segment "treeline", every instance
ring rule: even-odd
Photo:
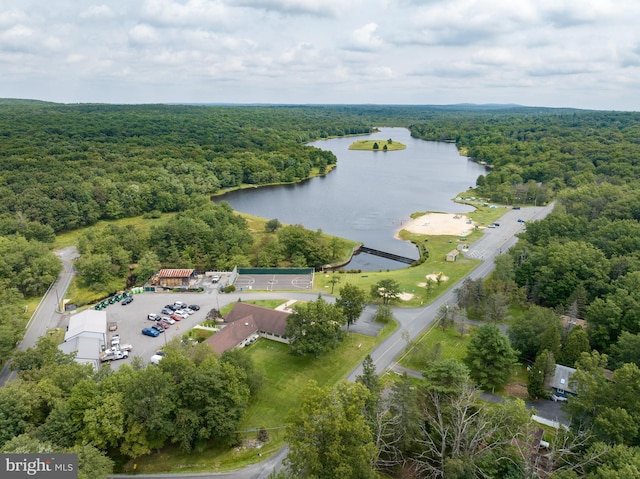
[[[221,107],[153,105],[140,106],[28,104],[6,102],[0,105],[0,175],[2,182],[0,213],[20,214],[30,221],[49,226],[57,232],[90,225],[101,219],[114,219],[154,212],[174,212],[186,209],[197,194],[207,196],[244,184],[261,184],[298,181],[309,177],[312,172],[324,173],[337,160],[332,153],[305,146],[305,142],[315,139],[371,131],[369,120],[323,108],[299,107]]]
[[[635,182],[640,174],[640,167],[636,161],[640,147],[640,114],[632,112],[613,112],[518,108],[499,111],[449,112],[435,117],[427,122],[418,122],[411,126],[412,135],[427,140],[455,142],[466,155],[493,168],[491,174],[478,179],[478,196],[490,197],[493,201],[509,204],[543,204],[561,189],[592,185],[605,181],[616,184],[629,184]]]
[[[377,375],[371,358],[367,357],[356,383],[341,383],[333,387],[321,388],[311,381],[301,392],[301,405],[290,412],[287,433],[289,452],[285,462],[289,468],[271,476],[280,479],[321,477],[362,478],[377,478],[382,473],[391,477],[434,478],[521,478],[544,477],[569,479],[588,478],[637,478],[639,457],[635,448],[624,445],[613,446],[607,437],[597,436],[588,431],[578,432],[562,428],[551,435],[531,420],[531,413],[520,399],[508,399],[501,403],[488,405],[482,401],[467,368],[454,359],[431,362],[420,382],[405,375],[386,388]],[[633,422],[624,422],[626,428],[620,428],[618,435],[636,427]],[[611,426],[605,420],[600,423],[603,427]]]
[[[174,444],[183,451],[200,450],[211,444],[229,445],[235,443],[239,423],[250,400],[260,387],[261,379],[247,356],[231,350],[218,358],[206,344],[196,346],[174,342],[165,348],[166,354],[158,366],[145,366],[140,357],[113,372],[107,365],[95,373],[91,366],[75,363],[73,356],[61,353],[49,338],[41,338],[36,347],[17,353],[10,367],[18,372],[18,379],[0,389],[0,452],[42,451],[61,452],[66,451],[77,452],[88,445],[93,449],[92,457],[102,459],[85,465],[90,470],[99,467],[102,474],[88,474],[83,477],[104,477],[113,470],[113,462],[106,457],[127,458],[139,457],[168,444]]]
[[[267,228],[259,234],[259,242],[254,241],[254,235],[245,219],[235,213],[227,202],[213,203],[203,199],[194,202],[194,206],[148,229],[110,224],[104,227],[88,228],[79,238],[78,247],[81,255],[76,264],[81,286],[97,292],[113,292],[135,284],[141,284],[161,268],[184,267],[200,271],[215,270],[231,270],[235,267],[280,267],[285,266],[318,268],[335,260],[344,248],[343,240],[333,237],[329,239],[319,231],[310,231],[299,225],[284,226],[276,220],[272,220],[275,226]]]

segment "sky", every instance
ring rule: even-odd
[[[294,104],[407,104],[420,105],[513,103],[534,106],[640,111],[640,0],[104,0],[0,0],[0,98],[25,98],[67,103],[271,103]]]

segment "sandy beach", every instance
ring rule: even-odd
[[[402,228],[413,233],[428,235],[443,235],[466,236],[473,231],[474,226],[466,216],[461,214],[433,213],[429,213],[414,219]]]

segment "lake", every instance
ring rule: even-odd
[[[475,184],[478,176],[487,173],[484,167],[458,154],[456,146],[451,143],[432,142],[412,138],[408,129],[385,127],[375,134],[317,141],[308,145],[333,152],[338,159],[338,166],[327,175],[291,185],[280,185],[233,191],[217,198],[216,201],[227,201],[235,210],[270,219],[276,218],[284,224],[303,224],[306,228],[362,242],[368,247],[412,258],[418,258],[417,249],[412,243],[396,239],[395,235],[410,218],[411,213],[431,211],[454,213],[468,213],[474,208],[456,203],[452,199]],[[347,267],[367,271],[405,268],[405,264],[366,254],[358,254]],[[385,142],[390,138],[407,146],[404,151],[354,151],[347,148],[355,141],[367,137]]]

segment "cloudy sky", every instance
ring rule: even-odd
[[[60,102],[150,103],[155,102],[452,104],[456,103],[515,103],[527,105],[640,111],[640,0],[96,0],[0,0],[0,97],[39,99]]]

